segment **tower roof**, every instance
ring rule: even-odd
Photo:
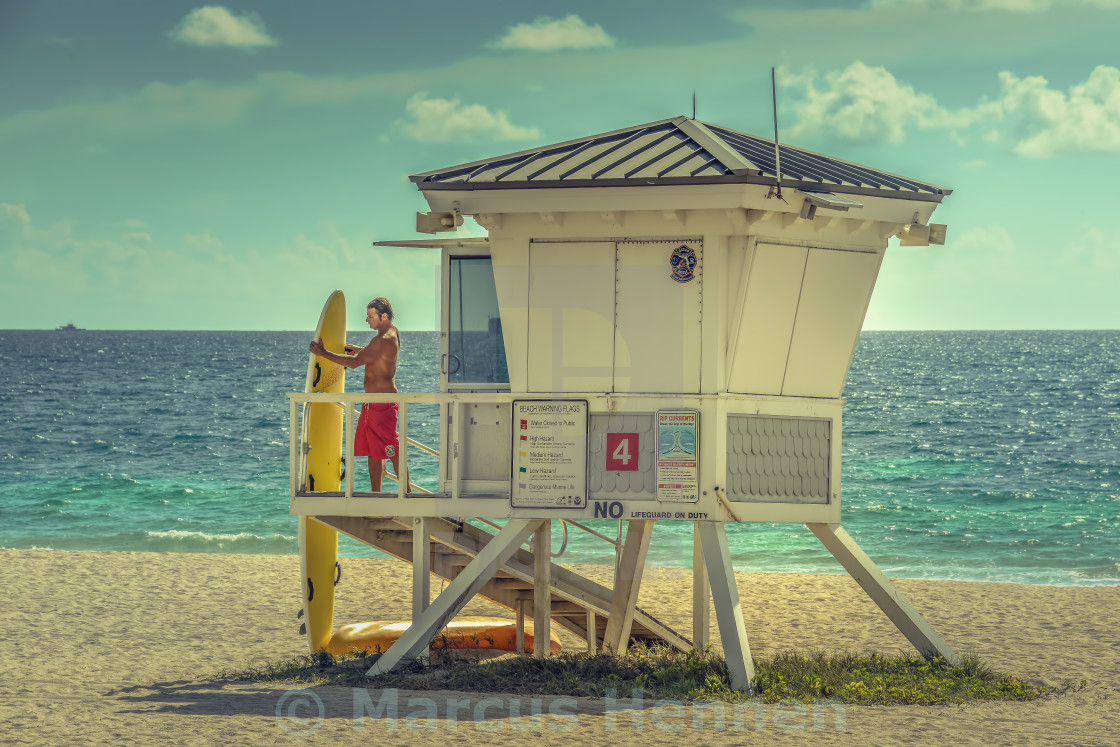
[[[414,175],[409,178],[422,190],[459,190],[740,183],[775,184],[777,174],[773,141],[682,116]],[[779,145],[782,186],[807,190],[895,197],[939,202],[952,190],[783,144]]]

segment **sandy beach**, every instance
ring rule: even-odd
[[[724,711],[721,725],[715,706],[644,703],[641,711],[626,709],[629,699],[520,698],[500,694],[386,691],[322,688],[297,693],[281,685],[224,682],[216,673],[304,653],[304,640],[297,632],[298,558],[285,556],[1,550],[5,603],[0,616],[4,676],[0,686],[0,742],[7,744],[173,744],[377,742],[395,744],[556,743],[713,744],[755,741],[826,744],[1115,744],[1120,705],[1120,589],[900,580],[896,584],[958,652],[975,652],[994,667],[1044,685],[1089,681],[1082,690],[1027,703],[984,703],[962,707],[773,706]],[[738,577],[751,648],[757,657],[788,648],[896,652],[909,646],[847,576],[740,573]],[[408,618],[411,569],[403,563],[364,559],[345,560],[336,623]],[[686,569],[648,569],[639,600],[643,607],[686,634],[690,631],[691,575]],[[479,598],[464,611],[471,614],[504,614]],[[578,649],[582,643],[563,633],[564,645]]]

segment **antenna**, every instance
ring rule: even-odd
[[[774,129],[774,147],[776,178],[777,182],[775,196],[779,199],[783,199],[781,191],[781,180],[780,157],[778,130],[778,120],[776,98],[776,81],[775,68],[771,67],[772,79],[772,91],[773,107]]]
[[[692,94],[692,119],[695,120],[696,118],[696,94],[695,89]]]

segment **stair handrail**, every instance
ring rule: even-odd
[[[591,528],[571,519],[562,519],[560,520],[575,526],[580,529],[604,541],[618,549],[619,544],[617,540],[613,540]]]
[[[616,559],[620,546],[620,540],[613,540],[591,528],[571,519],[559,518],[563,528],[563,539],[560,551],[551,553],[551,557],[555,558],[563,555],[568,542],[568,524],[572,525],[593,536],[615,547]],[[503,526],[483,517],[471,517],[476,521],[497,530],[501,530]],[[531,537],[525,544],[529,546],[531,552],[533,548],[533,541]]]
[[[410,491],[426,495],[432,495],[432,492],[410,481],[409,482],[409,487]],[[399,480],[396,475],[385,471],[384,477],[399,484]]]

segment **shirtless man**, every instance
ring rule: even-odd
[[[327,351],[319,340],[310,343],[310,352],[350,369],[365,366],[364,388],[367,393],[396,393],[395,376],[400,346],[399,332],[392,323],[393,311],[389,301],[383,297],[377,297],[367,305],[367,324],[378,333],[366,347],[347,344],[343,355]],[[362,409],[355,435],[355,456],[367,456],[372,492],[381,492],[384,462],[386,458],[391,459],[396,476],[402,475],[398,462],[397,403],[365,403]]]

